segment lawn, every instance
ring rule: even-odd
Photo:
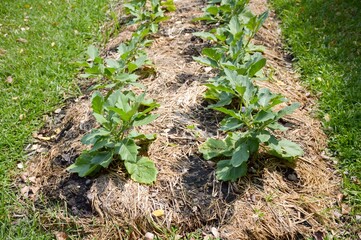
[[[294,64],[302,76],[302,80],[319,98],[319,115],[323,120],[325,130],[329,136],[329,147],[331,154],[339,159],[339,165],[343,178],[342,185],[346,201],[353,206],[352,214],[360,214],[361,208],[361,187],[360,183],[361,175],[361,67],[361,4],[359,0],[344,1],[340,0],[271,0],[272,4],[281,20],[285,42],[294,56]]]
[[[105,35],[99,30],[105,21],[110,0],[74,0],[68,1],[2,0],[0,4],[0,105],[0,203],[0,239],[51,239],[50,235],[42,233],[40,229],[37,216],[23,216],[21,212],[27,207],[17,204],[17,187],[12,184],[13,178],[18,171],[17,164],[26,160],[24,149],[29,141],[32,133],[41,127],[43,115],[52,111],[66,99],[80,94],[75,79],[77,70],[73,62],[82,57],[85,47],[94,41],[100,42]]]

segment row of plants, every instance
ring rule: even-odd
[[[226,115],[220,123],[219,130],[227,133],[224,139],[209,138],[200,146],[199,150],[206,160],[217,160],[217,179],[224,181],[235,181],[240,177],[246,175],[249,161],[256,158],[261,148],[266,150],[269,154],[292,162],[303,153],[301,147],[292,141],[277,138],[275,132],[288,130],[279,121],[282,117],[293,112],[300,105],[295,102],[275,112],[274,107],[289,101],[281,95],[272,93],[268,88],[261,88],[254,84],[255,80],[265,80],[262,70],[267,61],[262,55],[263,47],[254,45],[250,42],[267,18],[267,12],[257,16],[247,9],[247,0],[210,0],[203,17],[195,19],[217,27],[207,32],[198,32],[193,34],[213,43],[213,47],[202,49],[202,57],[193,57],[198,62],[218,70],[218,75],[208,80],[206,93],[204,97],[212,103],[208,107]],[[144,50],[153,42],[147,36],[158,31],[159,23],[166,20],[165,11],[175,11],[172,0],[163,1],[157,0],[133,0],[124,4],[125,12],[129,17],[129,24],[136,24],[138,27],[129,41],[120,44],[118,48],[119,59],[102,58],[95,47],[90,46],[88,50],[89,60],[80,65],[85,68],[82,78],[96,77],[100,83],[91,88],[96,91],[91,98],[93,114],[100,127],[93,130],[82,138],[82,144],[91,145],[90,150],[85,150],[68,169],[82,177],[96,173],[103,168],[107,168],[114,159],[124,161],[125,168],[134,181],[150,184],[156,180],[157,172],[154,162],[147,157],[142,156],[142,144],[155,139],[156,134],[143,134],[136,131],[136,127],[151,123],[159,116],[150,112],[159,106],[153,99],[147,99],[144,87],[137,82],[146,66],[152,66]],[[143,94],[136,94],[127,87],[131,85],[142,90]],[[104,91],[104,95],[99,90]]]
[[[304,153],[299,145],[287,139],[281,139],[276,136],[276,132],[288,130],[278,121],[284,116],[291,113],[299,107],[298,103],[288,104],[288,100],[280,94],[274,94],[267,88],[259,88],[254,81],[267,79],[262,75],[262,70],[266,63],[266,59],[262,55],[262,47],[253,45],[251,41],[268,16],[268,11],[256,17],[247,7],[247,0],[211,0],[204,10],[204,16],[196,19],[216,27],[207,32],[197,32],[193,34],[210,42],[213,47],[202,49],[202,56],[193,58],[198,62],[213,68],[218,72],[217,76],[208,80],[207,87],[204,97],[211,103],[208,107],[225,115],[220,124],[219,130],[225,133],[224,139],[209,138],[198,148],[205,159],[217,161],[216,175],[218,180],[227,181],[234,181],[247,174],[248,163],[256,158],[261,149],[271,155],[292,162]],[[276,111],[275,106],[280,110]]]
[[[147,99],[145,87],[137,82],[152,65],[146,54],[145,50],[153,41],[148,37],[158,31],[159,23],[168,19],[164,12],[176,10],[172,0],[161,1],[157,0],[132,0],[124,3],[124,11],[127,16],[128,21],[127,25],[136,25],[137,29],[132,35],[131,39],[120,44],[117,49],[118,59],[101,57],[98,50],[93,46],[89,47],[87,53],[89,59],[79,65],[85,70],[81,77],[97,79],[97,84],[90,89],[94,91],[91,100],[93,115],[100,127],[92,130],[81,139],[82,144],[91,145],[90,149],[83,151],[73,164],[67,168],[69,172],[77,173],[82,177],[94,174],[103,168],[107,168],[113,160],[120,160],[124,162],[124,167],[133,180],[141,183],[150,184],[156,180],[157,170],[153,161],[147,157],[143,156],[146,150],[144,146],[156,138],[156,134],[145,134],[137,132],[136,127],[149,124],[159,116],[150,112],[160,106],[152,99]],[[129,87],[136,88],[143,93],[137,94]]]

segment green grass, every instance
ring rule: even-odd
[[[41,127],[43,115],[51,111],[65,99],[80,93],[76,84],[75,77],[77,70],[73,62],[82,57],[82,54],[88,45],[94,41],[100,42],[102,37],[99,27],[105,23],[107,7],[111,0],[63,0],[59,1],[25,0],[0,0],[0,7],[0,187],[0,239],[52,239],[52,234],[42,232],[37,215],[13,217],[25,208],[19,204],[16,186],[12,186],[12,180],[17,172],[16,167],[17,162],[25,161],[24,148],[29,141],[32,133]],[[11,75],[12,83],[7,81]]]
[[[285,40],[296,60],[295,65],[301,73],[303,81],[316,93],[322,93],[319,103],[320,117],[329,116],[329,121],[323,121],[325,130],[329,136],[329,148],[339,160],[339,166],[344,177],[342,185],[347,201],[352,207],[352,214],[360,214],[361,210],[361,83],[361,2],[357,0],[272,0],[271,2],[282,22],[282,28]]]

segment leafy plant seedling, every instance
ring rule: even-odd
[[[133,180],[142,183],[151,184],[156,180],[157,170],[153,161],[148,158],[139,155],[139,144],[143,141],[151,141],[155,139],[155,134],[141,134],[134,130],[135,127],[147,124],[156,119],[158,115],[149,113],[159,105],[150,99],[145,99],[145,94],[135,95],[132,91],[124,92],[117,90],[110,95],[106,100],[100,92],[95,92],[92,97],[92,107],[94,117],[101,127],[93,130],[82,138],[81,143],[92,146],[90,150],[84,151],[68,169],[71,172],[78,173],[81,177],[90,175],[96,173],[102,168],[107,168],[114,159],[118,159],[124,161],[124,165]]]
[[[218,102],[209,106],[214,109],[227,115],[221,122],[220,130],[228,132],[228,136],[223,140],[210,138],[198,148],[206,160],[215,159],[213,158],[221,159],[217,164],[217,179],[225,181],[235,181],[240,177],[246,175],[247,171],[248,161],[259,152],[260,143],[267,149],[268,153],[277,157],[291,161],[302,155],[303,152],[299,145],[286,139],[278,140],[273,133],[276,130],[284,131],[288,129],[278,123],[278,120],[291,113],[300,105],[296,103],[289,105],[278,111],[274,111],[273,107],[287,101],[280,94],[272,94],[267,88],[259,88],[252,83],[249,77],[240,75],[235,71],[225,69],[226,76],[221,84],[214,82],[206,85],[213,93],[213,99],[217,99]],[[235,108],[232,102],[237,102],[238,106]],[[228,98],[223,96],[225,92]]]

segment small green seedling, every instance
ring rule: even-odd
[[[211,48],[203,48],[202,53],[203,57],[192,57],[198,62],[222,70],[225,68],[236,70],[239,74],[243,75],[256,76],[254,75],[262,76],[259,72],[265,65],[266,61],[259,52],[264,50],[257,46],[250,44],[250,41],[254,36],[267,17],[268,13],[266,12],[257,17],[248,11],[245,10],[239,15],[231,17],[230,22],[224,26],[214,29],[210,32],[199,32],[193,33],[194,35],[213,42],[217,43],[217,45]]]
[[[149,29],[143,29],[134,33],[132,39],[119,45],[117,50],[119,57],[118,59],[104,58],[100,57],[98,49],[93,46],[89,46],[87,52],[88,58],[87,62],[80,64],[85,68],[84,71],[86,73],[79,76],[86,78],[96,78],[106,83],[97,84],[91,88],[92,90],[97,89],[108,89],[111,94],[115,89],[119,89],[130,84],[134,84],[139,77],[136,73],[136,71],[144,66],[152,64],[146,54],[145,49],[151,42],[150,40],[146,40],[145,38],[149,32]]]
[[[175,6],[172,0],[168,0],[162,3],[160,0],[150,0],[150,9],[147,5],[148,0],[131,0],[124,4],[125,12],[133,17],[131,24],[140,24],[144,26],[149,27],[153,33],[158,32],[159,28],[159,23],[165,21],[170,18],[164,15],[165,11],[175,11]]]
[[[153,161],[146,157],[139,155],[139,144],[143,141],[151,141],[155,139],[155,134],[142,134],[135,131],[135,127],[147,124],[156,119],[159,115],[150,114],[151,111],[159,105],[150,99],[145,99],[145,94],[135,95],[132,91],[124,92],[117,90],[110,95],[106,100],[100,92],[93,93],[92,102],[93,115],[101,127],[98,129],[94,129],[88,134],[83,137],[81,143],[92,146],[90,150],[84,151],[68,169],[71,172],[78,173],[81,177],[93,174],[103,168],[107,168],[114,159],[122,160],[126,169],[133,180],[142,183],[150,184],[156,180],[157,170]]]

